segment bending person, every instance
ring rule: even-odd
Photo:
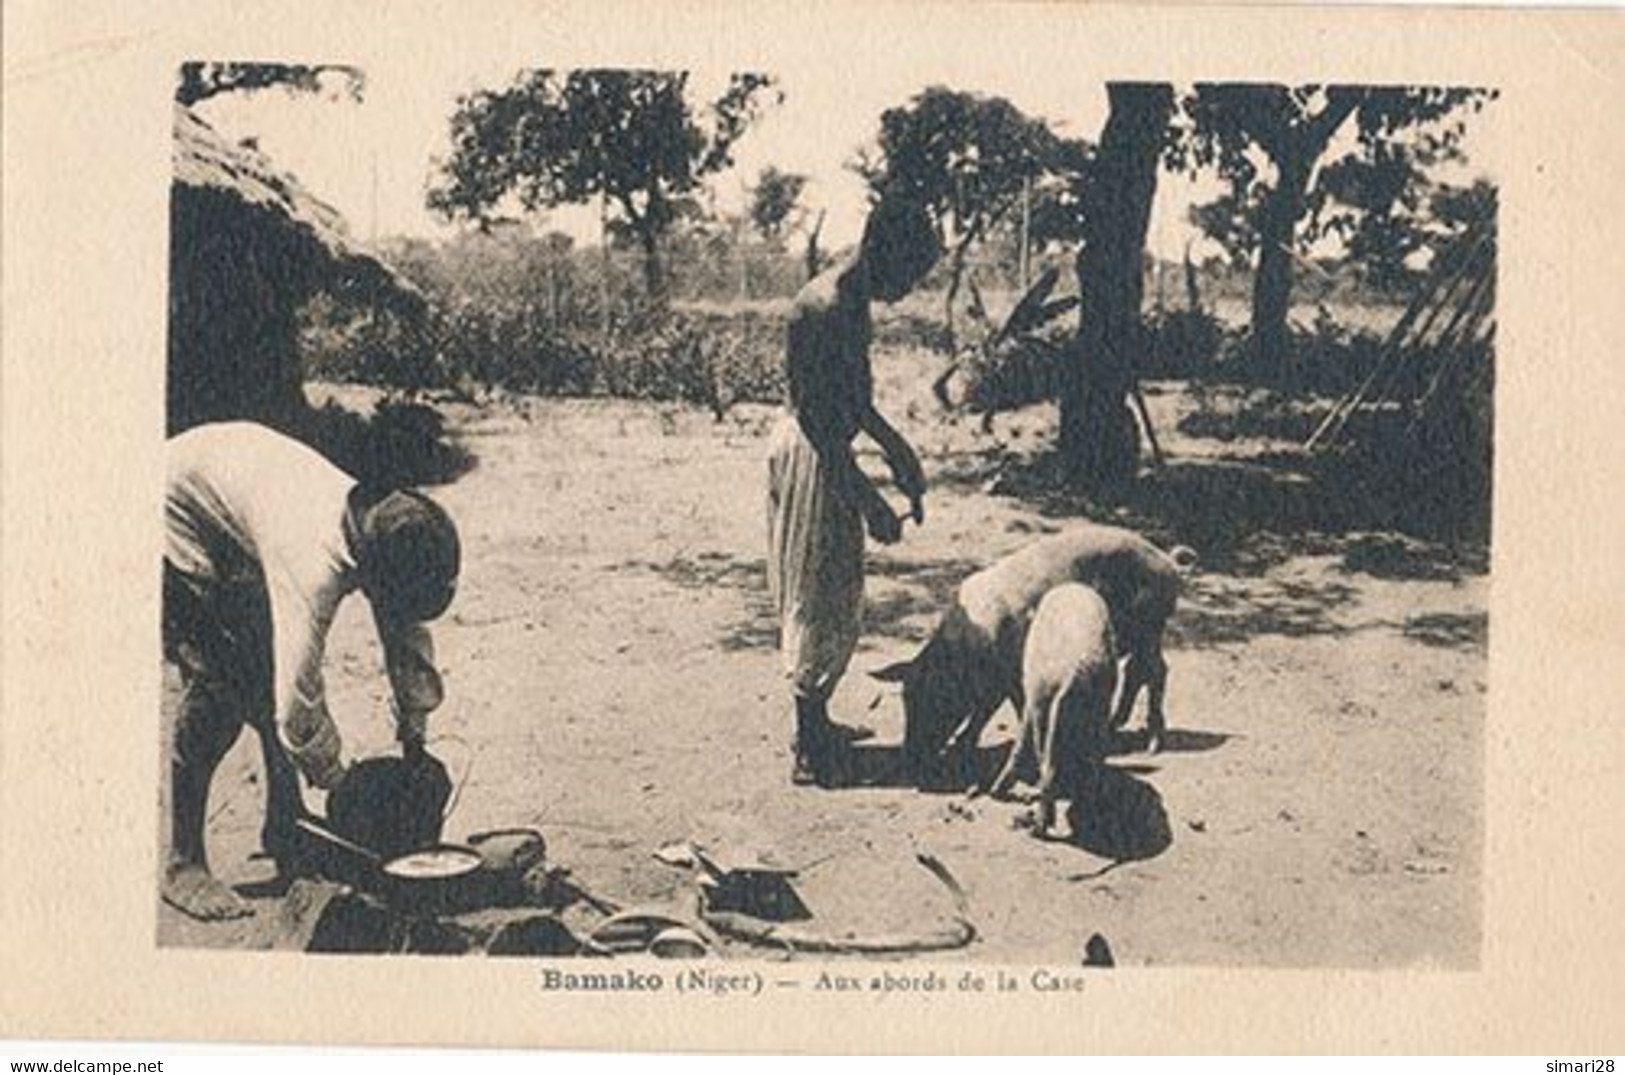
[[[322,666],[327,634],[342,600],[357,589],[368,597],[382,644],[400,741],[408,763],[423,762],[427,716],[443,699],[426,622],[437,618],[453,599],[461,550],[453,521],[440,507],[417,491],[368,490],[310,447],[252,422],[228,422],[196,427],[168,441],[164,591],[164,654],[179,666],[183,687],[173,734],[170,768],[171,839],[161,890],[164,901],[199,919],[232,918],[252,913],[245,901],[215,878],[207,865],[204,828],[209,787],[215,771],[246,723],[262,741],[267,795],[262,845],[285,869],[295,823],[304,810],[299,778],[322,790],[335,788],[345,774],[339,735],[325,703]]]

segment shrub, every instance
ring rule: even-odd
[[[1290,334],[1290,345],[1293,350],[1297,372],[1295,388],[1320,394],[1341,395],[1352,389],[1369,375],[1381,355],[1382,339],[1368,332],[1346,328],[1332,316],[1328,308],[1323,304],[1317,308],[1317,316],[1312,328],[1306,329],[1293,325]]]
[[[1145,325],[1146,356],[1142,368],[1142,375],[1155,379],[1186,378],[1212,376],[1220,360],[1221,346],[1225,341],[1226,328],[1212,315],[1200,310],[1174,310],[1148,316]]]
[[[283,422],[284,431],[311,445],[361,482],[392,488],[445,484],[472,469],[476,461],[471,453],[447,433],[442,415],[427,404],[385,398],[367,416],[331,401],[318,408],[308,408]]]
[[[436,362],[436,337],[431,325],[422,320],[363,304],[346,302],[324,292],[305,303],[298,313],[298,347],[302,372],[307,379],[398,387],[417,390],[444,386],[444,372]]]

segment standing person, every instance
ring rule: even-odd
[[[253,913],[244,900],[211,875],[205,853],[205,813],[211,777],[246,723],[260,735],[268,797],[262,836],[265,849],[283,865],[303,802],[298,777],[329,791],[345,776],[339,736],[325,703],[322,666],[326,637],[342,599],[359,588],[372,607],[392,690],[398,737],[409,769],[435,764],[423,749],[427,718],[444,696],[426,623],[442,614],[453,597],[460,559],[459,537],[449,515],[420,492],[366,489],[312,448],[249,421],[197,426],[168,441],[164,569],[164,649],[180,670],[183,688],[173,734],[170,780],[171,838],[161,892],[165,901],[197,919],[231,918]]]
[[[794,783],[829,785],[842,781],[850,743],[872,733],[832,722],[827,709],[829,699],[846,668],[858,638],[863,590],[863,532],[884,545],[900,539],[902,521],[855,462],[853,440],[865,432],[881,449],[916,523],[923,521],[924,476],[911,445],[875,410],[870,362],[871,301],[896,302],[928,274],[941,248],[925,210],[904,200],[882,200],[871,210],[858,251],[809,282],[798,295],[788,328],[786,358],[787,412],[773,435],[769,467],[769,583],[778,609],[784,670],[791,683],[794,702]]]

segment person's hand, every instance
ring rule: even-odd
[[[916,524],[923,523],[924,517],[923,501],[926,490],[926,484],[923,469],[917,456],[906,444],[900,443],[892,454],[886,456],[897,487],[910,501],[910,514]]]
[[[882,545],[894,544],[901,538],[902,524],[900,519],[885,500],[878,494],[874,494],[866,504],[864,514],[869,536]]]
[[[354,770],[354,762],[347,761],[336,764],[330,772],[324,774],[320,782],[311,781],[312,786],[326,793],[330,796],[350,777]],[[302,801],[299,810],[304,813]]]
[[[922,525],[924,521],[923,491],[918,494],[911,494],[909,498],[910,504],[909,518],[912,518],[916,525]]]

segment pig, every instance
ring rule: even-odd
[[[1167,671],[1162,652],[1162,632],[1176,605],[1183,575],[1196,561],[1196,553],[1182,546],[1166,553],[1130,530],[1082,522],[1062,532],[1039,539],[965,579],[928,641],[913,658],[871,672],[877,680],[902,683],[905,714],[904,761],[920,784],[946,782],[965,787],[974,781],[974,750],[982,729],[1006,700],[1022,709],[1021,665],[1028,624],[1043,595],[1060,582],[1080,582],[1092,587],[1107,604],[1119,655],[1125,662],[1113,726],[1125,726],[1140,690],[1149,688],[1148,750],[1160,750],[1167,723],[1163,708]],[[943,758],[954,739],[953,755]]]
[[[1062,796],[1075,803],[1087,771],[1105,757],[1112,733],[1112,705],[1118,677],[1118,663],[1109,610],[1098,592],[1080,583],[1062,583],[1045,593],[1032,618],[1023,649],[1022,672],[1023,709],[1020,730],[1013,750],[990,790],[994,798],[1007,798],[1017,781],[1036,769],[1037,801],[1036,835],[1048,836],[1055,822],[1056,800]]]

